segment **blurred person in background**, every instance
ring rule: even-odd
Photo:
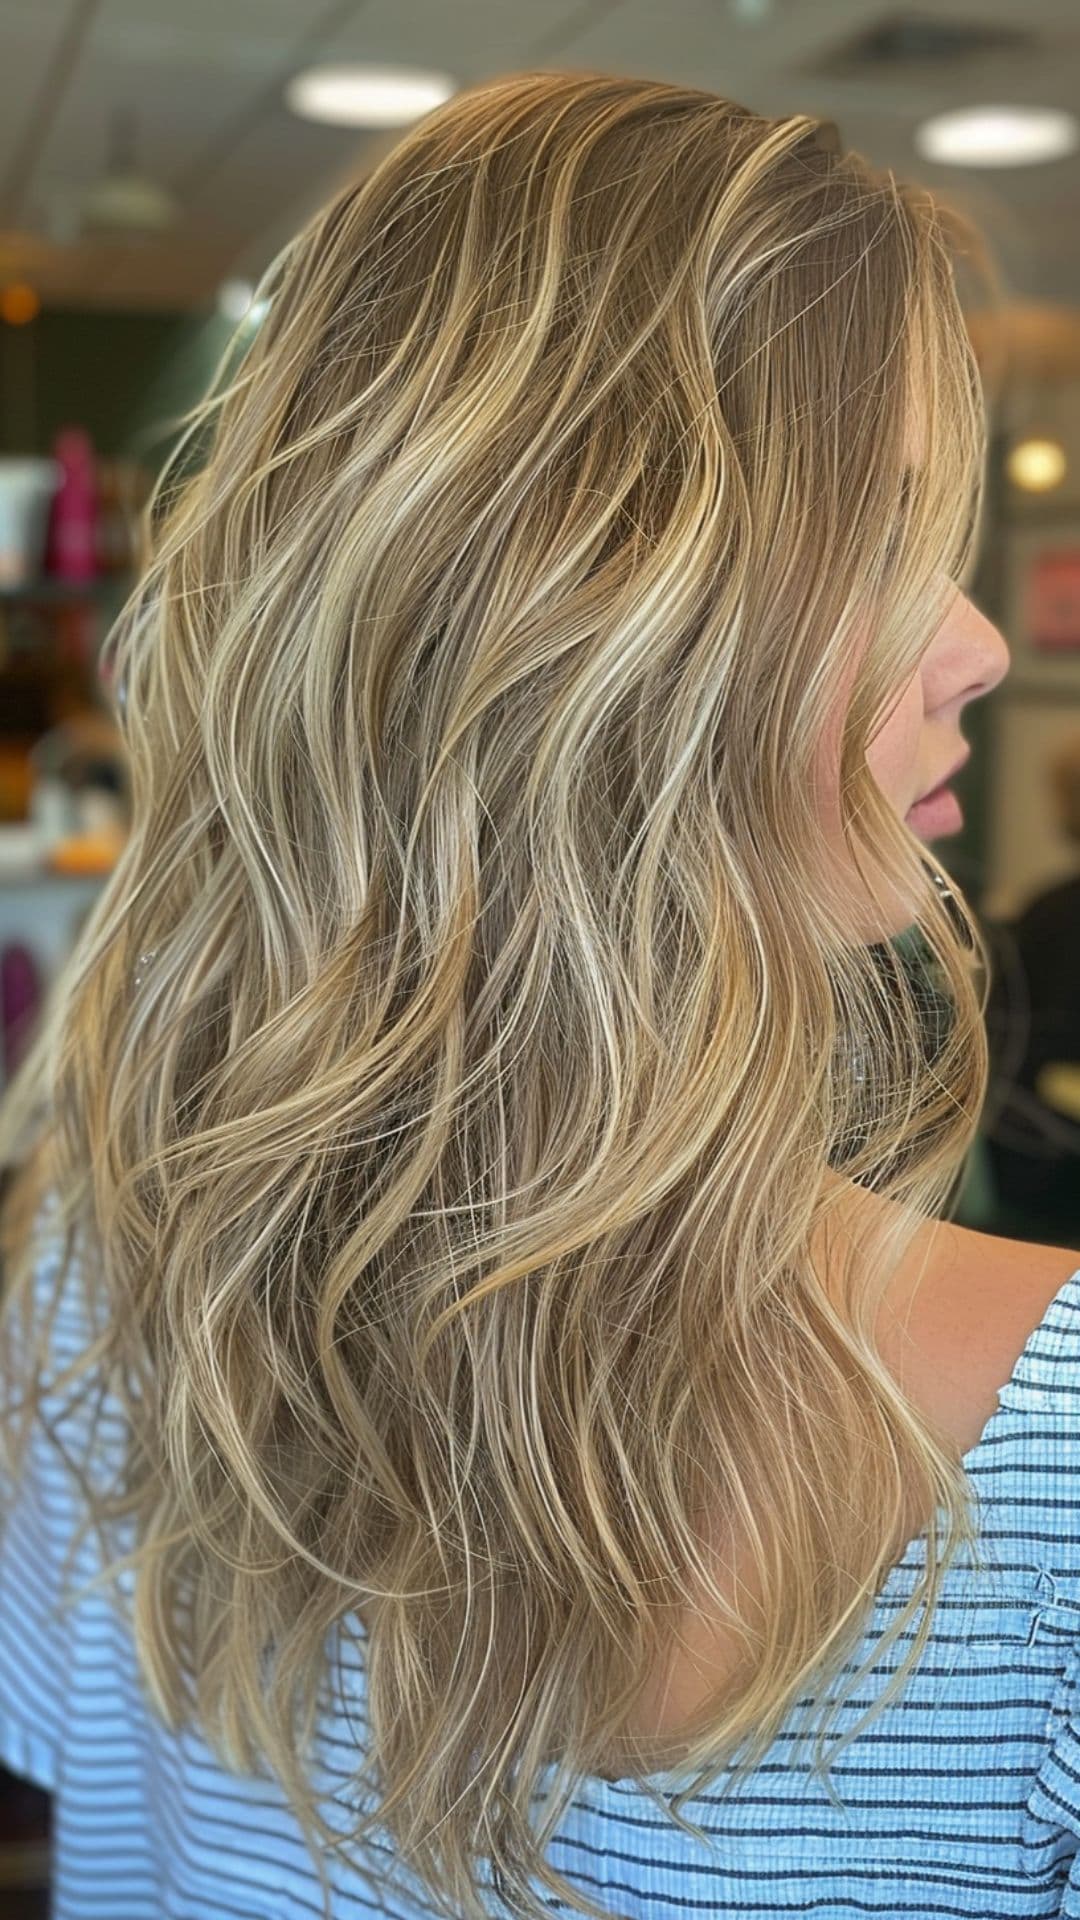
[[[987,1023],[993,1069],[985,1123],[987,1155],[998,1202],[1011,1231],[1039,1238],[1046,1232],[1080,1233],[1080,866],[1075,874],[1037,894],[1013,922],[990,922],[983,927],[993,956]],[[1071,736],[1048,760],[1045,775],[1059,832],[1080,850],[1080,736]]]

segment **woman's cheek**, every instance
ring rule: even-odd
[[[924,717],[921,681],[917,674],[906,690],[902,699],[867,748],[867,761],[879,788],[901,813],[906,811],[918,792],[920,746]]]

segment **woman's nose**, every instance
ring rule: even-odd
[[[1011,656],[1007,642],[999,627],[978,609],[976,609],[984,635],[988,659],[985,691],[990,691],[1005,677],[1011,664]]]
[[[987,694],[995,688],[1008,672],[1011,661],[1008,645],[1001,631],[969,597],[964,594],[958,615],[955,637],[957,644],[953,667],[963,689],[961,700],[968,700]]]

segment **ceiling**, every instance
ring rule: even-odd
[[[527,68],[578,68],[647,75],[706,87],[773,116],[805,110],[835,119],[846,146],[860,149],[876,163],[937,186],[978,216],[1018,301],[1080,307],[1080,153],[1040,166],[989,171],[935,167],[916,156],[912,131],[927,113],[953,105],[1004,101],[1075,107],[1080,100],[1080,0],[935,0],[921,7],[874,0],[307,0],[0,0],[0,281],[26,276],[48,304],[170,310],[206,306],[226,273],[256,277],[278,247],[341,180],[366,170],[399,135],[315,126],[295,118],[281,102],[284,82],[305,65],[340,60],[411,62],[448,70],[463,88],[500,73]],[[110,120],[117,109],[134,110],[138,167],[177,195],[182,215],[167,237],[133,246],[77,237],[78,196],[105,168]],[[919,25],[961,30],[957,49],[909,44]],[[1002,44],[965,44],[978,31],[1001,31]]]

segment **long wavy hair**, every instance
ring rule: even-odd
[[[541,1915],[536,1878],[583,1914],[605,1913],[545,1861],[544,1846],[581,1777],[623,1769],[677,1819],[690,1790],[753,1768],[813,1682],[819,1772],[836,1679],[915,1517],[925,1522],[925,1574],[873,1656],[923,1608],[918,1635],[870,1715],[895,1697],[926,1641],[944,1567],[976,1539],[970,1482],[947,1440],[901,1391],[874,1345],[875,1307],[906,1249],[950,1204],[986,1093],[985,950],[971,911],[875,784],[864,755],[977,552],[987,405],[957,286],[965,228],[939,199],[832,146],[809,115],[770,119],[698,88],[584,72],[520,72],[460,93],[314,216],[263,277],[268,314],[247,345],[236,335],[160,478],[145,518],[146,565],[105,646],[132,778],[133,825],[3,1104],[8,1467],[46,1406],[40,1329],[74,1289],[95,1337],[53,1383],[123,1407],[130,1437],[114,1483],[75,1459],[111,1582],[127,1566],[134,1643],[154,1708],[173,1727],[194,1720],[228,1767],[273,1769],[297,1811],[331,1904],[328,1860],[379,1830],[448,1913],[482,1916],[485,1875],[518,1914]],[[692,1613],[729,1624],[747,1657],[677,1745],[689,1785],[671,1797],[651,1777],[674,1749],[634,1736],[634,1703]],[[855,937],[828,884],[814,766],[843,692],[838,782],[844,840],[868,887],[901,888],[913,915],[899,935]],[[362,1652],[366,1723],[351,1832],[328,1819],[309,1762],[342,1649]],[[850,1194],[876,1199],[854,1256],[815,1256]],[[732,1602],[722,1543],[744,1540],[753,1609]],[[43,1222],[62,1253],[42,1299]]]

